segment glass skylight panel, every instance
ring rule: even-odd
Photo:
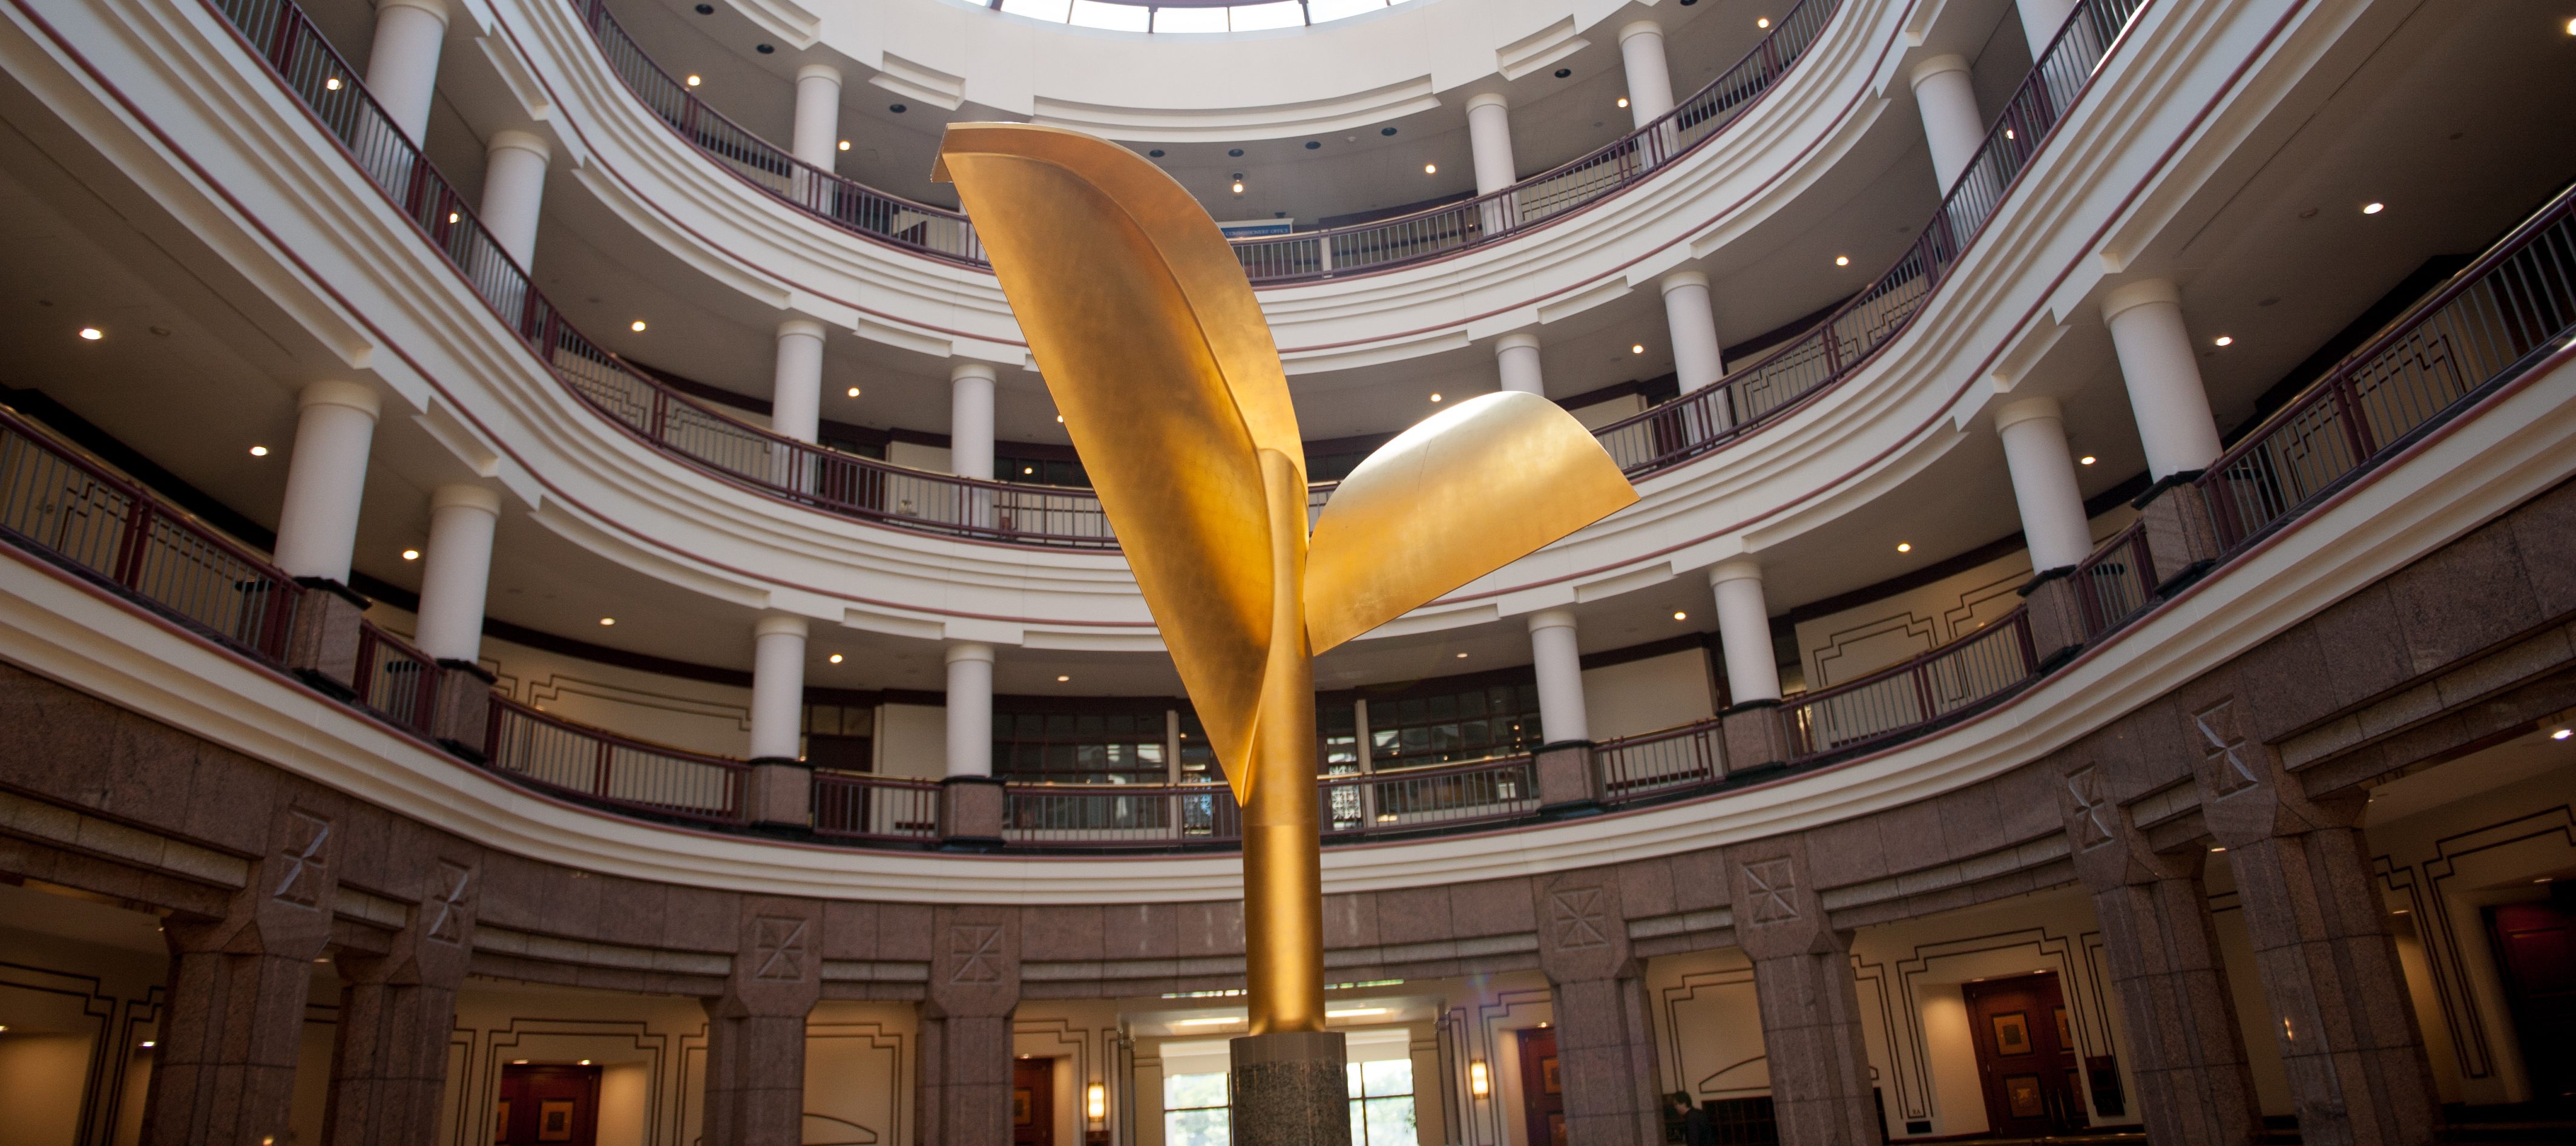
[[[1305,7],[1294,0],[1282,0],[1282,2],[1236,5],[1229,8],[1231,30],[1239,32],[1303,26],[1306,22]]]
[[[1102,2],[1098,0],[1072,0],[1069,23],[1078,26],[1126,31],[1144,32],[1149,30],[1151,10],[1141,6]]]
[[[1002,0],[999,10],[1005,13],[1050,22],[1067,22],[1071,0]]]
[[[1389,0],[1310,0],[1306,6],[1312,21],[1319,24],[1331,20],[1378,11],[1390,6]]]
[[[1221,33],[1229,31],[1228,12],[1223,8],[1161,8],[1156,10],[1152,30],[1157,33]]]

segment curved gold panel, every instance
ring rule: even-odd
[[[1638,495],[1598,441],[1571,415],[1539,395],[1506,391],[1471,398],[1407,430],[1377,450],[1338,485],[1313,528],[1304,587],[1307,636],[1318,655],[1633,503]]]

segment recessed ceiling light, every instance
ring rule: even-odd
[[[336,77],[326,78],[325,85],[325,89],[329,91],[338,91],[341,85],[340,80]]]
[[[1164,157],[1166,151],[1158,148],[1149,150],[1148,155],[1153,158],[1159,158]]]
[[[1756,21],[1756,27],[1759,29],[1766,29],[1770,26],[1771,20],[1767,17],[1758,17]]]
[[[2566,33],[2571,36],[2576,36],[2576,18],[2571,18],[2565,26]]]
[[[693,88],[701,85],[702,81],[701,76],[694,74],[686,76],[685,82],[687,86]]]
[[[2372,202],[2363,206],[2362,211],[2365,215],[2375,215],[2382,212],[2385,208],[2384,203],[2376,202]]]
[[[1389,126],[1381,129],[1381,135],[1387,137],[1392,137],[1398,134],[1398,128]]]
[[[584,1066],[588,1066],[592,1064],[592,1060],[586,1058],[579,1060],[578,1065]]]
[[[2576,730],[2572,730],[2568,728],[2562,728],[2553,732],[2550,737],[2554,740],[2564,740],[2569,739],[2572,734],[2576,734]]]
[[[1436,164],[1426,163],[1424,169],[1425,174],[1436,174],[1437,170]]]
[[[643,320],[638,319],[630,323],[630,330],[637,332],[644,332],[647,328],[647,323]]]
[[[1631,351],[1632,355],[1642,355],[1645,351],[1643,344],[1632,344]]]
[[[457,224],[460,220],[460,213],[452,211],[448,214],[447,222],[451,224]]]
[[[853,386],[846,389],[846,396],[854,398],[861,396],[861,388]]]
[[[1033,476],[1035,468],[1024,466],[1023,471],[1024,476]]]
[[[269,452],[267,448],[263,445],[254,445],[249,448],[250,455],[256,457],[265,457]]]
[[[1429,401],[1436,404],[1443,401],[1443,394],[1436,392],[1429,395]]]
[[[1057,683],[1065,683],[1070,681],[1070,676],[1061,674],[1056,677]]]
[[[1687,613],[1684,611],[1676,611],[1672,614],[1672,618],[1677,621],[1687,620]]]
[[[79,337],[85,340],[96,341],[103,338],[103,332],[97,327],[83,327],[78,332]]]
[[[144,1040],[138,1044],[142,1049],[151,1049],[157,1046],[156,1040]]]
[[[417,560],[420,556],[419,550],[415,549],[406,549],[401,552],[401,560],[410,561]]]
[[[1630,106],[1630,101],[1627,97],[1621,96],[1616,101],[1616,106],[1620,108],[1626,108]]]
[[[1239,195],[1244,192],[1244,185],[1242,175],[1238,173],[1232,177],[1232,193]]]
[[[888,110],[894,114],[903,114],[908,112],[908,104],[898,102],[889,105]]]
[[[2096,463],[2097,459],[2094,455],[2085,455],[2079,459],[2079,464],[2090,466]]]
[[[828,656],[828,663],[837,664],[843,663],[844,657],[842,654],[835,653]]]
[[[1896,547],[1897,551],[1901,553],[1907,553],[1911,551],[1911,543],[1901,542]]]
[[[1560,79],[1569,78],[1572,73],[1571,68],[1558,68],[1553,73],[1554,77]],[[1391,128],[1388,133],[1392,134]]]
[[[2214,345],[2224,347],[2232,345],[2233,341],[2232,336],[2222,335],[2214,339]]]
[[[837,150],[845,152],[851,150],[851,141],[844,139],[837,142]]]
[[[2228,850],[2224,845],[2213,846],[2208,850],[2212,853],[2222,853]]]
[[[1467,659],[1470,655],[1465,652],[1460,652],[1455,654],[1455,659]]]
[[[598,623],[602,626],[613,626],[617,623],[614,617],[601,617]]]
[[[1850,261],[1849,257],[1847,256],[1838,256],[1835,260],[1835,265],[1839,267],[1848,266]]]
[[[512,1060],[512,1065],[527,1065],[530,1060],[522,1059]]]
[[[1065,420],[1062,414],[1055,415],[1055,421],[1059,424],[1063,424]]]
[[[1306,149],[1311,150],[1321,149],[1322,144],[1318,140],[1308,140],[1304,145]]]

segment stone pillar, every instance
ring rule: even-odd
[[[1545,396],[1539,340],[1533,332],[1517,331],[1501,336],[1495,345],[1501,389]]]
[[[1788,835],[1731,848],[1727,865],[1734,884],[1733,918],[1738,940],[1752,963],[1781,1146],[1874,1146],[1884,1140],[1875,1106],[1847,934],[1832,929],[1809,875],[1804,837]]]
[[[820,170],[831,171],[835,167],[842,74],[836,67],[820,63],[808,63],[796,73],[795,96],[790,151],[794,158]]]
[[[726,1146],[797,1146],[802,1142],[806,1016],[820,996],[821,908],[817,901],[768,897],[744,897],[740,946],[734,955],[723,996],[701,1001],[709,1019],[705,1104],[701,1140]]]
[[[1663,1138],[1653,1027],[1639,961],[1631,956],[1618,882],[1602,869],[1533,878],[1531,883],[1540,943],[1540,964],[1551,982],[1568,1141],[1584,1143],[1659,1143]]]
[[[1548,743],[1584,742],[1590,740],[1577,643],[1576,621],[1570,609],[1549,609],[1532,614],[1527,621],[1531,642],[1543,733]]]
[[[2042,573],[2078,564],[2091,553],[2092,542],[2073,463],[2065,438],[2060,405],[2054,398],[2037,397],[2012,402],[1997,409],[1994,419],[2002,444],[2034,571]]]
[[[1517,178],[1509,124],[1508,101],[1500,94],[1484,93],[1469,97],[1466,106],[1476,190],[1479,197],[1508,188]]]
[[[1011,1142],[1012,1015],[1021,991],[1020,912],[1007,906],[938,907],[933,914],[932,958],[917,1046],[919,1091],[915,1109],[923,1146],[1008,1146]]]
[[[994,400],[995,368],[988,363],[965,361],[952,366],[952,414],[950,436],[951,473],[986,482],[994,479]]]
[[[1925,59],[1912,70],[1910,80],[1935,169],[1939,192],[1946,193],[1966,170],[1981,145],[1985,133],[1972,84],[1969,63],[1960,55],[1946,54]]]
[[[2270,1015],[2267,1028],[2279,1047],[2304,1142],[2317,1146],[2379,1146],[2432,1141],[2441,1120],[2431,1076],[2358,823],[2366,802],[2358,792],[2324,801],[2309,798],[2298,778],[2286,774],[2273,747],[2242,730],[2236,699],[2227,697],[2185,705],[2185,735],[2199,754],[2194,770],[2208,831],[2227,849]]]
[[[367,90],[405,136],[416,144],[423,140],[431,108],[448,13],[444,0],[379,0],[366,80]]]
[[[290,804],[274,812],[267,854],[253,865],[248,883],[218,920],[173,915],[163,927],[170,954],[169,978],[140,1140],[147,1146],[232,1146],[290,1139],[295,1077],[314,961],[328,948],[339,863],[338,807]]]
[[[1617,33],[1626,80],[1633,127],[1641,127],[1672,110],[1675,105],[1660,25],[1650,20],[1639,20],[1621,27]]]
[[[2128,284],[2108,293],[2101,306],[2104,319],[2112,334],[2120,367],[2152,478],[2159,482],[2205,470],[2222,450],[2187,328],[2180,313],[2178,289],[2168,280],[2149,279]]]
[[[991,850],[1001,847],[1006,798],[1002,783],[992,776],[992,683],[995,653],[991,645],[975,642],[955,642],[946,648],[947,680],[946,709],[946,768],[942,796],[942,847],[952,850]]]
[[[1752,559],[1735,559],[1715,565],[1709,573],[1719,627],[1731,704],[1738,705],[1762,701],[1776,702],[1782,695],[1764,595],[1761,566]]]
[[[411,879],[419,898],[404,929],[396,934],[383,956],[360,956],[343,951],[338,964],[344,976],[323,1139],[333,1146],[429,1146],[435,1139],[457,994],[470,960],[480,873],[478,855],[466,847],[451,847],[406,849],[406,858],[417,864]]]
[[[809,623],[802,617],[774,615],[762,617],[755,625],[755,657],[749,757],[752,766],[748,815],[751,822],[801,828],[810,826],[811,770],[801,760],[804,678]]]
[[[1662,277],[1658,283],[1665,309],[1677,377],[1681,393],[1688,394],[1717,383],[1725,373],[1707,276],[1697,271],[1676,271]]]
[[[430,533],[423,559],[423,578],[416,636],[418,647],[441,666],[430,733],[452,750],[479,760],[486,746],[493,676],[479,665],[479,644],[484,617],[494,533],[501,502],[497,493],[477,484],[442,485],[432,493]]]
[[[777,329],[771,421],[771,430],[781,436],[810,443],[818,439],[822,376],[826,329],[822,323],[806,318],[793,318],[782,321]]]
[[[299,395],[299,418],[274,552],[276,563],[287,575],[345,585],[349,578],[373,432],[380,410],[379,400],[370,388],[350,382],[322,381],[307,385]]]
[[[523,271],[532,269],[551,145],[541,136],[524,130],[496,131],[487,142],[487,164],[478,216],[493,240]]]
[[[2201,871],[2206,853],[2195,840],[2178,853],[2161,855],[2148,845],[2101,767],[2087,760],[2065,773],[2060,799],[2077,874],[2091,895],[2105,942],[2112,992],[2120,1007],[2138,1093],[2135,1108],[2153,1141],[2181,1146],[2238,1146],[2253,1141],[2261,1126],[2243,1042],[2216,942]]]
[[[2040,61],[2072,13],[2077,0],[2015,0],[2015,6],[2034,62]]]

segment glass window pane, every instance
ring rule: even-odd
[[[1353,1146],[1368,1146],[1363,1103],[1355,1098],[1349,1102],[1350,1125],[1350,1141]],[[1351,1064],[1355,1072],[1357,1064]],[[1356,1087],[1352,1092],[1356,1095]]]
[[[1164,1108],[1172,1110],[1206,1107],[1222,1107],[1228,1103],[1227,1076],[1223,1073],[1168,1075],[1164,1081]]]
[[[1231,1146],[1228,1112],[1223,1106],[1211,1109],[1177,1110],[1166,1113],[1165,1146]]]
[[[1294,0],[1281,0],[1277,2],[1239,5],[1231,7],[1231,28],[1236,32],[1303,26],[1305,22],[1303,6]]]
[[[1224,8],[1160,8],[1155,11],[1152,31],[1159,33],[1224,32],[1228,30],[1227,13]]]
[[[1360,1092],[1373,1099],[1413,1094],[1413,1062],[1408,1058],[1367,1062],[1363,1064],[1365,1089]]]
[[[1393,1098],[1373,1098],[1366,1101],[1366,1141],[1369,1146],[1403,1146],[1417,1141],[1414,1098],[1408,1096]],[[1362,1140],[1355,1134],[1354,1146]]]
[[[1006,13],[1053,22],[1065,22],[1069,13],[1069,0],[1002,0],[1000,10]]]
[[[1307,7],[1312,20],[1318,23],[1379,10],[1387,6],[1386,0],[1308,0]]]

